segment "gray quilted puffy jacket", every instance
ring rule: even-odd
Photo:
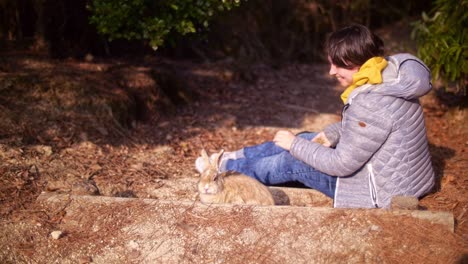
[[[434,175],[429,152],[422,107],[420,106],[418,98],[429,92],[431,88],[429,69],[417,58],[408,54],[398,54],[387,58],[388,64],[382,73],[383,83],[378,85],[364,85],[357,88],[350,94],[348,101],[343,110],[342,121],[331,125],[325,128],[324,133],[332,144],[331,149],[299,137],[295,138],[290,151],[292,155],[326,174],[338,177],[334,201],[334,207],[353,207],[360,208],[389,207],[393,196],[402,195],[419,197],[432,190],[434,183]]]

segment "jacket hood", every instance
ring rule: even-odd
[[[382,73],[383,82],[381,84],[373,85],[364,85],[353,91],[350,97],[353,97],[358,94],[364,92],[371,93],[369,92],[406,99],[407,100],[416,99],[428,93],[432,89],[430,69],[418,58],[410,54],[397,54],[386,58],[389,63]]]

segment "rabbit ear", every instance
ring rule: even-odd
[[[201,151],[201,155],[203,159],[209,160],[208,154],[207,153],[205,149],[202,149]]]
[[[213,154],[211,158],[210,158],[211,160],[211,164],[215,166],[216,166],[217,170],[218,169],[220,164],[219,165],[220,159],[222,156],[224,152],[224,151],[222,148],[219,153],[217,153]]]
[[[195,162],[195,166],[198,172],[201,173],[205,171],[210,165],[210,159],[208,156],[207,152],[203,149],[201,152],[201,157],[198,157]]]

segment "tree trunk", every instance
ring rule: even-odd
[[[34,10],[37,15],[37,19],[35,24],[34,41],[34,46],[36,50],[47,50],[47,45],[45,37],[45,31],[44,10],[44,0],[33,0],[33,2]]]

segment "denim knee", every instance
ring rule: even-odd
[[[318,133],[314,132],[313,132],[303,131],[305,132],[301,132],[297,134],[296,135],[296,136],[309,140],[313,139]]]

